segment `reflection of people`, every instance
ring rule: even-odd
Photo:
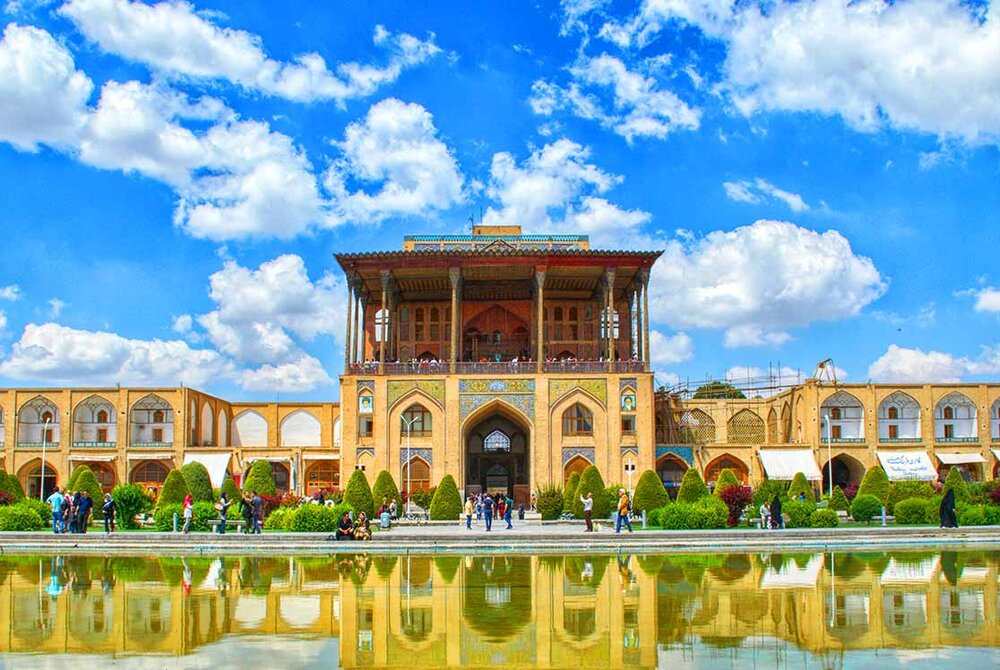
[[[955,508],[955,498],[954,489],[949,489],[942,500],[939,510],[940,518],[940,528],[958,528],[958,523]]]

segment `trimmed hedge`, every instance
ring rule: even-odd
[[[956,467],[952,467],[949,471],[945,479],[941,494],[945,495],[949,489],[954,489],[956,501],[965,502],[969,501],[969,493],[968,486],[961,473],[960,469]]]
[[[397,512],[403,511],[403,504],[401,495],[391,474],[385,470],[381,470],[377,476],[372,489],[373,505],[376,510],[382,506],[384,500],[388,499],[389,502],[395,499]]]
[[[895,520],[896,524],[910,525],[915,524],[926,524],[931,522],[927,515],[928,507],[926,498],[922,497],[912,497],[896,502],[894,510]]]
[[[551,484],[544,487],[536,492],[536,507],[543,520],[555,520],[561,517],[564,507],[563,492],[557,487]]]
[[[92,512],[92,516],[96,518],[103,518],[102,507],[103,493],[103,489],[92,470],[87,465],[80,465],[75,469],[74,474],[75,478],[73,487],[66,489],[73,492],[80,491],[86,491],[90,496],[93,502]]]
[[[701,529],[717,529],[726,527],[729,514],[727,506],[719,499],[712,496],[706,496],[693,503],[676,502],[660,508],[654,516],[664,528],[678,530]]]
[[[786,524],[786,528],[801,528],[810,527],[810,517],[817,509],[815,503],[808,501],[800,501],[792,499],[783,503],[782,509],[782,513],[788,517]]]
[[[189,492],[187,488],[186,482],[182,474],[179,470],[171,470],[167,476],[160,491],[156,506],[161,507],[167,505],[183,503],[184,498]]]
[[[842,488],[839,485],[834,487],[832,495],[829,502],[830,509],[840,511],[848,511],[850,507],[850,504]]]
[[[51,527],[52,515],[52,511],[51,506],[47,503],[34,498],[28,498],[26,497],[15,504],[19,507],[30,509],[36,513],[41,521],[43,527]]]
[[[296,508],[288,507],[278,507],[271,512],[264,521],[264,530],[287,530],[288,522],[296,512]]]
[[[839,526],[839,519],[836,511],[828,508],[826,509],[817,509],[809,516],[809,526],[815,528],[831,528]]]
[[[119,527],[129,529],[138,528],[134,518],[139,514],[149,511],[152,506],[152,501],[138,484],[120,484],[113,489],[112,496],[115,502],[116,514],[116,523]]]
[[[273,470],[270,462],[265,460],[258,460],[253,462],[242,487],[243,492],[256,492],[263,495],[273,496],[277,491],[273,476]]]
[[[870,525],[871,519],[881,514],[882,506],[882,500],[873,494],[863,494],[859,492],[852,503],[851,508],[851,516],[857,522],[864,522]]]
[[[306,504],[296,510],[286,518],[286,529],[296,532],[321,532],[332,533],[336,531],[340,516],[335,514],[333,508],[328,508],[324,505],[314,504]]]
[[[959,526],[983,526],[988,524],[985,508],[981,505],[969,505],[960,511],[958,515]]]
[[[20,483],[15,475],[6,473],[0,468],[0,492],[4,492],[9,494],[13,500],[18,501],[24,498],[24,493]]]
[[[768,479],[763,481],[754,491],[753,496],[753,503],[754,507],[759,509],[763,503],[771,504],[775,496],[785,498],[788,487],[788,482]]]
[[[449,474],[444,477],[438,485],[431,502],[429,511],[431,520],[456,520],[460,517],[463,507],[462,499],[458,491],[454,478]]]
[[[225,493],[229,501],[236,501],[243,497],[239,488],[231,477],[227,475],[220,490],[220,494]]]
[[[352,474],[345,490],[344,500],[354,510],[359,514],[364,511],[370,520],[374,515],[374,504],[371,490],[364,471],[356,469]]]
[[[580,472],[573,472],[568,479],[563,487],[564,507],[564,511],[570,512],[574,509],[573,505],[574,505],[573,501],[580,497],[576,495],[578,489],[580,480]]]
[[[929,499],[935,495],[935,490],[928,482],[920,481],[899,481],[891,484],[888,498],[886,506],[889,513],[895,513],[895,506],[901,501],[913,498]]]
[[[796,472],[791,482],[788,492],[788,497],[792,500],[798,500],[800,494],[804,495],[805,500],[811,502],[815,502],[815,497],[813,489],[803,473]]]
[[[219,518],[219,511],[215,509],[214,503],[206,501],[194,502],[192,509],[192,523],[189,530],[199,532],[206,532],[214,530],[211,522]],[[178,531],[183,526],[183,505],[178,503],[172,503],[166,505],[158,506],[153,515],[154,527],[160,532],[169,532],[173,530],[173,515],[177,513]],[[226,519],[234,522],[240,518],[238,508],[234,505],[229,508]]]
[[[701,476],[698,472],[696,468],[689,468],[685,473],[677,497],[677,502],[682,503],[693,503],[704,497],[709,495],[708,488]]]
[[[607,497],[605,484],[601,475],[596,466],[590,465],[581,473],[580,482],[572,502],[573,515],[577,518],[583,518],[583,505],[580,497],[590,493],[593,497],[593,503],[592,518],[597,519],[604,519],[609,516],[611,508],[610,502]]]
[[[741,486],[742,484],[730,468],[724,468],[720,473],[716,481],[713,493],[716,496],[721,498],[722,492],[726,489],[735,486]]]
[[[884,469],[880,466],[876,465],[868,470],[865,475],[859,488],[855,498],[866,495],[873,495],[881,502],[887,501],[890,491],[890,483]]]
[[[43,529],[45,526],[40,519],[38,514],[31,508],[20,504],[8,505],[0,508],[0,531],[33,531]]]
[[[633,501],[633,509],[636,513],[649,512],[665,505],[669,502],[669,496],[659,476],[652,470],[645,470],[640,477],[636,486]]]
[[[195,461],[193,461],[184,465],[180,470],[188,490],[195,502],[212,502],[216,499],[213,493],[209,472],[204,465]]]

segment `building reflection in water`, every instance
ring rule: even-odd
[[[223,646],[260,644],[260,655],[299,648],[291,658],[320,653],[325,664],[345,667],[528,666],[557,667],[655,667],[669,657],[749,660],[758,649],[801,651],[823,658],[856,650],[999,646],[998,556],[989,552],[885,553],[840,554],[759,554],[631,556],[343,556],[336,558],[269,558],[7,557],[0,559],[0,628],[0,662],[21,654],[190,655],[210,656]]]

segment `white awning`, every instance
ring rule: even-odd
[[[154,460],[173,461],[174,459],[173,452],[149,452],[145,453],[139,452],[131,452],[127,454],[127,460]]]
[[[795,560],[787,559],[780,568],[776,569],[772,566],[768,566],[761,579],[760,588],[765,590],[772,589],[790,589],[805,588],[810,589],[815,588],[818,577],[824,563],[823,554],[813,554],[805,566],[800,567]]]
[[[311,454],[304,453],[302,456],[303,460],[340,460],[340,456],[337,454]]]
[[[919,560],[902,562],[892,557],[879,579],[882,585],[920,583],[929,583],[936,572],[940,563],[940,556],[933,556]]]
[[[117,457],[114,455],[98,455],[76,454],[69,454],[69,461],[86,462],[111,462],[115,461]]]
[[[224,482],[231,456],[230,452],[214,453],[186,453],[184,457],[184,465],[193,462],[201,463],[208,471],[213,488],[221,488]]]
[[[947,453],[935,452],[935,455],[943,464],[950,465],[976,463],[985,463],[985,459],[978,453]]]
[[[758,451],[758,455],[769,479],[780,480],[792,480],[796,473],[800,472],[810,481],[822,481],[822,474],[816,462],[811,449],[763,449]]]
[[[906,451],[878,451],[878,457],[890,481],[911,480],[934,481],[939,476],[926,451],[916,450]]]
[[[283,463],[288,462],[292,462],[292,457],[284,456],[263,456],[244,454],[244,461],[251,464],[255,461],[261,460],[271,462],[278,462]]]

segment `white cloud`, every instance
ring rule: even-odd
[[[11,284],[6,286],[0,287],[0,300],[12,301],[18,301],[21,297],[21,290],[18,284]]]
[[[656,320],[676,328],[720,328],[726,330],[726,343],[731,346],[766,343],[779,343],[790,338],[786,330],[818,321],[843,319],[856,315],[885,291],[887,285],[870,259],[855,254],[846,238],[836,231],[818,233],[787,222],[760,220],[750,225],[727,231],[716,231],[694,241],[666,240],[663,256],[653,269],[651,280],[651,313]]]
[[[6,329],[8,323],[8,319],[5,311],[0,309],[0,333],[3,333]]]
[[[708,36],[721,40],[727,48],[721,84],[739,111],[748,116],[766,110],[796,111],[838,115],[858,130],[873,131],[886,125],[974,143],[997,141],[1000,136],[1000,80],[994,75],[1000,65],[1000,9],[995,2],[985,8],[953,0],[909,0],[905,2],[826,0],[766,3],[766,12],[756,3],[741,3],[730,0],[645,0],[636,14],[624,22],[607,22],[600,34],[621,46],[646,45],[673,20],[696,26]]]
[[[608,4],[611,0],[560,0],[560,6],[563,14],[563,18],[560,30],[560,35],[566,35],[575,29],[586,29],[586,24],[583,20],[587,15],[601,9]]]
[[[971,292],[975,297],[975,301],[974,310],[980,312],[1000,312],[1000,289],[992,287],[986,287]]]
[[[683,332],[668,336],[655,329],[651,329],[649,334],[651,361],[657,368],[668,365],[684,362],[692,358],[694,351],[694,345],[691,337]]]
[[[173,318],[171,327],[173,331],[182,334],[186,334],[192,331],[193,325],[193,317],[189,314],[183,314]]]
[[[113,383],[136,385],[201,385],[232,376],[232,365],[215,351],[192,349],[184,341],[128,339],[114,333],[74,329],[54,323],[28,324],[19,340],[14,344],[10,355],[0,363],[0,375],[13,379],[52,383],[107,385]]]
[[[188,3],[177,0],[148,4],[126,0],[70,0],[57,11],[71,20],[84,35],[104,50],[147,65],[162,74],[193,79],[226,80],[247,89],[303,102],[326,100],[342,101],[373,94],[379,87],[397,80],[404,69],[417,65],[440,53],[432,34],[426,42],[406,33],[393,34],[380,25],[375,27],[372,43],[390,53],[387,65],[379,66],[351,62],[338,65],[333,72],[319,53],[298,54],[291,63],[271,59],[264,50],[260,36],[245,31],[218,26]]]
[[[329,376],[318,360],[308,355],[303,355],[294,361],[278,365],[266,364],[254,369],[244,371],[241,375],[240,380],[241,386],[245,389],[253,391],[274,391],[288,393],[308,391],[322,385],[332,384],[333,380]]]
[[[955,357],[948,353],[901,347],[891,344],[884,354],[871,364],[868,371],[869,378],[878,381],[899,383],[914,382],[956,382],[971,371],[974,366],[968,359]]]
[[[686,104],[671,91],[660,89],[655,79],[630,70],[621,59],[606,54],[596,57],[582,59],[568,70],[574,80],[565,88],[543,80],[534,82],[529,103],[536,114],[549,115],[560,109],[567,109],[578,117],[597,121],[632,143],[636,138],[651,137],[661,139],[676,130],[696,130],[700,124],[700,111]],[[609,110],[599,96],[606,91],[610,91]]]
[[[35,151],[40,143],[63,147],[72,147],[88,116],[87,102],[93,90],[93,83],[85,74],[76,69],[72,56],[44,30],[10,23],[6,26],[0,45],[0,141],[6,141],[22,151]]]
[[[332,222],[378,222],[392,216],[421,216],[445,209],[464,201],[463,178],[456,161],[448,147],[438,138],[431,114],[421,105],[390,98],[373,105],[364,119],[347,125],[343,141],[334,143],[342,153],[342,157],[331,165],[325,176],[325,185],[332,197]],[[350,191],[347,182],[351,178],[363,184],[376,183],[381,187],[373,194],[362,190]]]
[[[781,189],[764,179],[759,177],[753,180],[723,181],[723,187],[728,198],[738,202],[757,204],[769,199],[779,201],[783,203],[794,212],[798,213],[809,210],[809,206],[799,194]]]
[[[651,219],[651,214],[641,210],[625,210],[603,198],[589,196],[584,198],[579,206],[570,209],[567,213],[562,227],[566,230],[570,230],[590,236],[591,242],[598,247],[619,247],[631,245],[635,242],[626,238],[631,235],[636,234],[640,227]]]
[[[58,298],[52,298],[48,300],[49,312],[49,318],[54,319],[58,319],[64,309],[67,305],[64,301]]]

